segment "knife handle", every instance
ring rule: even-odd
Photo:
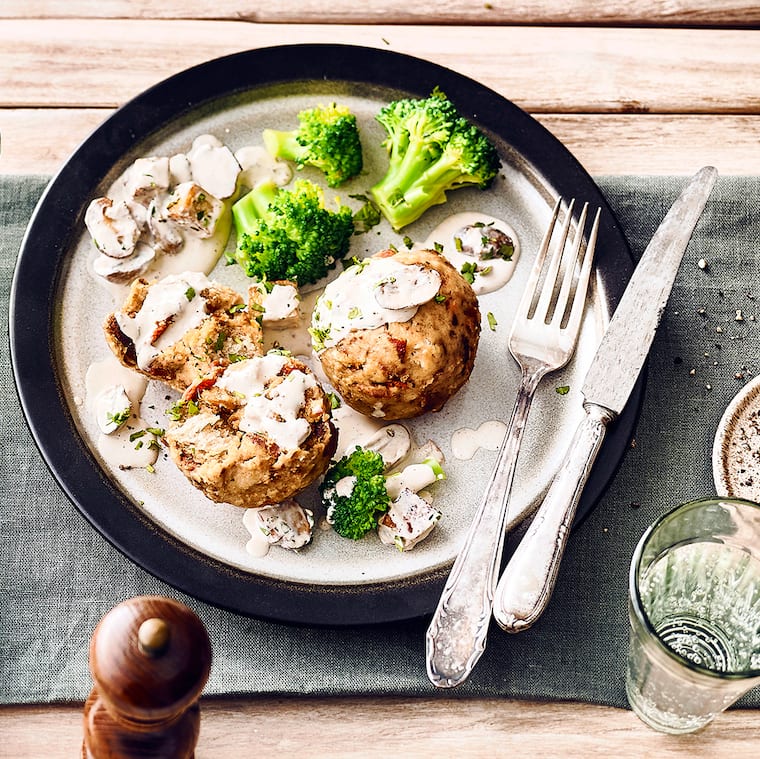
[[[584,404],[586,414],[576,431],[564,460],[530,526],[511,558],[499,582],[494,596],[493,611],[495,620],[505,631],[515,633],[529,628],[542,614],[552,594],[571,525],[579,499],[606,434],[607,424],[616,416],[613,412],[595,404]]]

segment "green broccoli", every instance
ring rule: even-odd
[[[299,129],[288,131],[265,129],[262,134],[264,143],[269,153],[276,157],[294,161],[299,169],[308,164],[324,172],[328,186],[335,187],[360,173],[363,166],[362,148],[355,116],[346,107],[333,104],[302,111],[298,115],[300,125]]]
[[[328,520],[342,537],[359,540],[376,527],[379,517],[388,510],[390,503],[384,472],[385,465],[382,456],[377,452],[357,447],[354,451],[333,464],[326,474],[320,489],[322,500],[328,511]],[[347,495],[338,484],[342,479],[347,481]]]
[[[384,143],[389,155],[389,165],[385,176],[370,190],[384,216],[389,220],[394,229],[398,230],[416,220],[431,206],[446,202],[446,192],[464,186],[471,185],[484,189],[488,187],[500,168],[500,162],[496,148],[484,133],[460,114],[444,94],[437,90],[425,99],[403,99],[392,102],[382,109],[376,118],[388,133]]]
[[[354,228],[351,209],[341,205],[333,212],[324,206],[324,194],[320,187],[306,180],[297,180],[290,189],[281,189],[271,182],[260,183],[233,205],[232,210],[237,236],[236,251],[227,258],[232,264],[236,259],[248,276],[263,280],[290,280],[302,285],[316,282],[327,274],[348,252]]]

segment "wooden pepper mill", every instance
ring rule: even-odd
[[[204,624],[188,607],[174,600],[157,596],[141,596],[121,603],[102,618],[93,634],[90,645],[90,668],[95,684],[84,707],[84,726],[83,759],[128,759],[148,757],[158,759],[192,759],[199,734],[200,720],[199,698],[209,676],[211,661],[211,646]]]

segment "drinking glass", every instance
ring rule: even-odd
[[[652,728],[672,734],[688,733],[702,728],[756,684],[760,684],[760,505],[736,498],[711,498],[684,503],[658,519],[644,534],[634,552],[629,577],[630,643],[626,676],[626,692],[633,711]]]

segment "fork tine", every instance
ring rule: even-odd
[[[534,312],[533,317],[545,322],[551,306],[559,272],[561,271],[561,262],[564,255],[564,251],[575,201],[573,198],[569,204],[563,221],[560,236],[549,264],[539,299]]]
[[[584,203],[582,211],[576,227],[572,247],[572,254],[568,257],[564,272],[561,288],[557,300],[551,322],[561,327],[564,321],[569,328],[569,317],[565,319],[566,312],[571,308],[570,296],[578,264],[581,257],[581,249],[587,217],[588,203]],[[577,287],[575,293],[581,292]],[[580,274],[578,284],[580,284]]]
[[[575,294],[566,329],[571,332],[578,331],[586,301],[586,293],[588,288],[597,239],[601,211],[598,207],[587,243],[582,268],[579,276]],[[582,237],[582,229],[579,225],[579,237]]]
[[[518,310],[519,314],[529,314],[534,300],[535,300],[537,287],[547,254],[562,201],[562,197],[558,197],[553,209],[552,215],[548,224],[533,266],[526,283]]]

